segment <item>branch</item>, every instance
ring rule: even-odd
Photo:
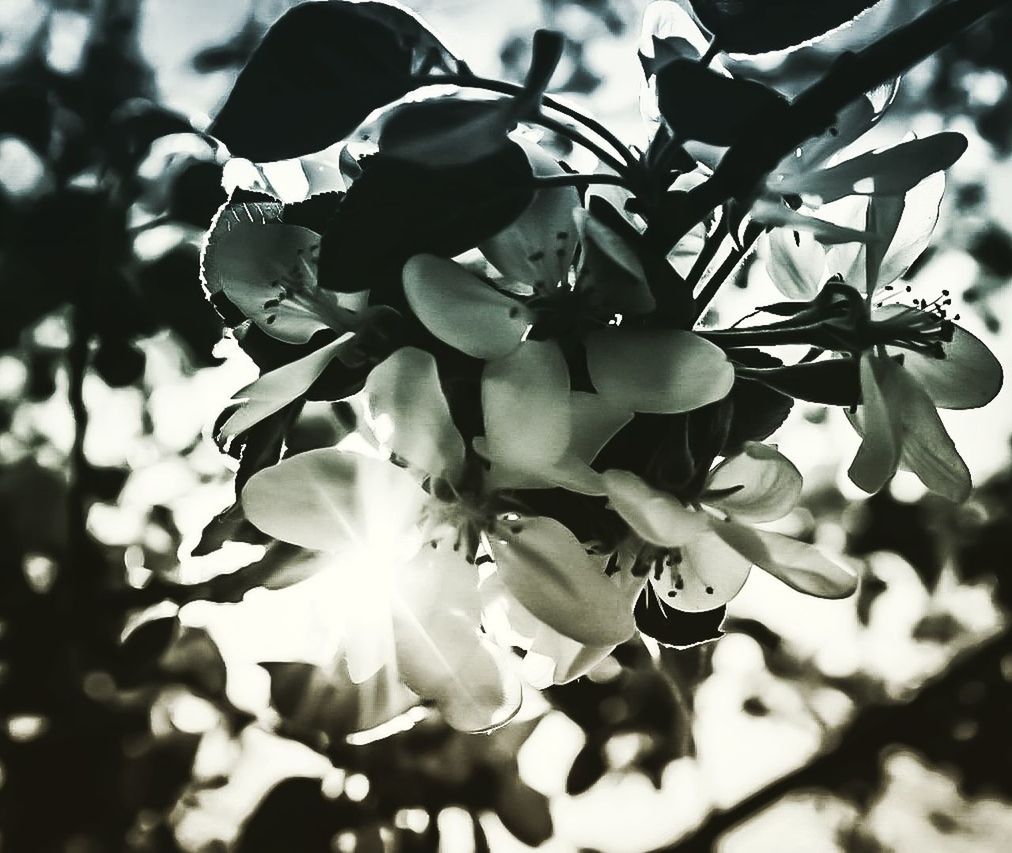
[[[942,673],[923,687],[910,702],[873,706],[862,711],[851,726],[843,732],[833,746],[799,769],[782,777],[729,809],[712,814],[698,829],[669,846],[657,849],[652,853],[685,853],[716,849],[717,840],[725,833],[755,816],[791,792],[801,789],[838,790],[859,780],[876,780],[880,773],[880,756],[885,747],[898,744],[929,751],[932,744],[950,737],[951,715],[945,712],[958,707],[960,690],[964,684],[992,679],[1003,683],[1002,659],[1012,651],[1012,631],[1006,629],[974,648],[963,653]]]
[[[839,57],[824,77],[800,94],[774,122],[768,115],[759,115],[741,135],[741,140],[726,152],[710,179],[686,193],[679,206],[677,220],[671,234],[664,237],[671,247],[710,211],[733,198],[745,196],[791,151],[832,125],[839,111],[862,94],[900,75],[913,65],[952,41],[960,32],[976,23],[984,16],[1008,4],[1011,0],[950,0],[856,53],[846,53]]]

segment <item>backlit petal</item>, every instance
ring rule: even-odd
[[[776,520],[790,512],[797,503],[802,487],[802,476],[793,463],[774,448],[757,442],[748,442],[741,453],[721,463],[711,472],[706,485],[707,491],[716,492],[742,487],[732,493],[710,499],[704,493],[703,502],[723,510],[737,520],[754,523]]]
[[[320,330],[332,328],[342,332],[354,323],[354,314],[339,305],[338,294],[320,289],[316,283],[316,254],[320,240],[319,235],[309,229],[281,223],[260,224],[256,221],[238,221],[232,218],[230,228],[217,228],[205,254],[205,276],[216,278],[216,283],[232,303],[266,333],[279,340],[292,343],[304,343]]]
[[[618,407],[645,413],[679,413],[696,409],[721,399],[729,393],[734,381],[734,371],[724,352],[717,346],[688,331],[668,330],[632,330],[618,328],[595,331],[586,338],[587,364],[592,381],[599,394]]]
[[[590,556],[572,533],[558,521],[542,517],[523,517],[513,521],[505,520],[489,537],[498,572],[506,589],[532,614],[567,637],[589,645],[613,645],[628,640],[634,629],[631,601],[604,572],[604,560]]]
[[[862,436],[862,443],[848,471],[849,478],[864,491],[875,493],[895,474],[899,461],[901,436],[899,418],[892,408],[895,404],[895,398],[890,399],[890,390],[893,383],[893,367],[901,369],[889,359],[866,353],[861,358],[860,368],[862,403],[857,412],[855,425]]]
[[[853,572],[828,559],[816,547],[777,533],[752,528],[733,522],[714,525],[714,533],[736,551],[756,565],[794,589],[812,596],[834,599],[849,596],[857,589],[857,577]]]
[[[575,187],[556,187],[538,190],[527,209],[510,225],[498,234],[479,245],[479,249],[494,266],[507,277],[540,289],[550,290],[558,283],[566,281],[575,250],[577,237],[572,215],[580,206],[580,197]],[[559,163],[537,144],[521,139],[516,140],[528,157],[535,177],[549,177],[565,174]]]
[[[669,546],[684,546],[706,532],[709,526],[709,519],[705,514],[688,510],[673,496],[653,488],[636,475],[623,470],[608,470],[603,475],[604,485],[610,504],[641,538],[656,545]]]
[[[412,347],[405,347],[398,350],[369,373],[364,392],[373,419],[385,419],[387,423],[376,426],[384,433],[382,440],[394,453],[421,471],[446,478],[456,484],[463,469],[465,449],[463,440],[453,421],[440,384],[435,358],[430,354]]]
[[[895,403],[902,413],[903,429],[901,464],[913,472],[929,490],[959,503],[968,497],[972,486],[970,473],[939,417],[934,403],[913,377],[899,366],[896,385],[897,395]]]
[[[476,569],[445,544],[435,549],[424,548],[415,559],[398,574],[392,610],[398,669],[403,682],[420,696],[435,702],[449,725],[459,730],[471,732],[488,731],[507,723],[519,709],[522,695],[519,682],[510,669],[506,655],[483,636],[479,628],[479,606]]]
[[[290,403],[306,392],[321,375],[338,353],[343,344],[352,337],[349,333],[302,358],[267,373],[237,392],[232,399],[241,403],[220,428],[220,436],[225,440],[233,438]]]
[[[516,349],[534,318],[521,302],[498,291],[452,261],[430,255],[416,255],[406,263],[403,272],[405,295],[413,311],[430,332],[445,343],[475,358],[488,359],[501,358]]]
[[[392,560],[398,548],[405,548],[407,531],[418,518],[426,495],[410,474],[386,461],[325,447],[297,454],[255,474],[243,489],[241,499],[246,516],[259,529],[282,541],[317,550],[342,551],[351,548],[369,554],[374,561]]]
[[[496,465],[511,469],[537,470],[558,460],[564,453],[569,443],[570,429],[570,388],[569,371],[560,347],[553,341],[526,341],[509,356],[486,363],[482,377],[481,395],[486,432],[486,445],[490,460]]]
[[[793,300],[810,300],[814,298],[824,278],[826,263],[826,251],[809,232],[777,227],[769,236],[769,255],[766,261],[766,269],[775,286],[787,298]]]
[[[945,359],[936,359],[914,352],[904,351],[904,367],[918,382],[937,407],[952,409],[965,409],[981,407],[993,400],[1003,385],[1003,369],[999,361],[987,346],[975,336],[958,325],[953,325],[953,337],[950,343],[943,344]]]
[[[712,531],[707,531],[679,549],[659,577],[652,577],[650,582],[658,597],[671,608],[688,612],[708,611],[721,607],[737,595],[747,579],[753,560],[737,552]]]

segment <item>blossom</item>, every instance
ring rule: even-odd
[[[609,501],[638,537],[656,548],[649,582],[655,594],[670,608],[690,612],[708,611],[726,604],[739,592],[754,564],[798,591],[823,598],[840,598],[851,594],[856,588],[855,574],[827,559],[816,547],[753,525],[780,519],[793,509],[801,492],[801,476],[796,467],[773,447],[749,442],[741,454],[724,460],[710,472],[698,503],[687,505],[671,495],[650,486],[634,473],[612,469],[603,474]]]
[[[930,303],[924,298],[908,306],[894,300],[912,290],[900,291],[895,285],[926,247],[936,223],[945,183],[942,173],[936,173],[903,195],[873,196],[852,211],[852,223],[861,218],[871,238],[864,246],[838,246],[821,255],[799,244],[794,254],[789,246],[784,254],[794,262],[777,266],[777,270],[793,269],[778,280],[791,279],[790,292],[811,294],[812,285],[831,272],[856,292],[847,315],[826,324],[840,336],[841,343],[860,355],[861,403],[849,418],[863,440],[848,473],[856,485],[869,492],[879,491],[901,466],[913,472],[927,488],[954,501],[965,500],[971,488],[970,474],[938,415],[937,408],[964,409],[985,406],[999,391],[1003,381],[1001,365],[985,344],[948,316],[952,301],[947,290]]]
[[[202,279],[210,296],[223,296],[266,335],[283,344],[305,345],[319,333],[331,330],[338,336],[308,354],[270,371],[237,392],[233,401],[239,405],[219,428],[224,438],[234,437],[306,393],[336,358],[350,366],[362,363],[359,335],[391,310],[386,308],[365,308],[357,294],[342,294],[322,289],[317,282],[317,264],[320,236],[311,229],[281,221],[281,205],[267,204],[222,210],[212,225],[202,257]]]

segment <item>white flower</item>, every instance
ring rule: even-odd
[[[794,465],[772,447],[750,442],[741,454],[723,461],[711,471],[697,506],[687,506],[673,496],[652,487],[630,471],[612,470],[605,472],[604,481],[611,504],[641,539],[658,549],[649,581],[658,597],[671,608],[691,612],[711,610],[728,603],[742,587],[753,564],[801,592],[829,599],[849,596],[857,587],[855,574],[827,559],[816,547],[751,525],[779,519],[792,510],[801,491],[801,477]]]

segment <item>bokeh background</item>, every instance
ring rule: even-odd
[[[379,732],[354,731],[362,696],[352,685],[329,682],[312,653],[331,622],[328,599],[287,552],[201,533],[213,516],[232,503],[235,463],[208,438],[215,415],[256,370],[228,341],[199,287],[200,237],[224,196],[221,163],[200,133],[263,32],[291,3],[281,0],[1,0],[0,22],[0,850],[9,853],[145,851],[514,851],[725,851],[731,853],[1006,851],[1012,834],[1012,651],[1008,615],[1012,602],[1012,390],[1005,389],[987,410],[945,416],[979,488],[963,507],[926,495],[912,476],[900,474],[886,493],[867,499],[842,474],[858,443],[841,412],[799,405],[776,440],[806,475],[806,498],[784,529],[846,554],[863,579],[858,596],[838,603],[803,599],[757,571],[731,606],[726,638],[682,653],[631,642],[579,683],[527,696],[520,720],[490,737],[458,735],[421,708]],[[964,322],[1012,366],[1008,283],[1012,274],[1012,13],[999,13],[911,71],[878,134],[883,141],[945,128],[965,133],[970,149],[952,171],[937,239],[908,275],[916,296],[952,292]],[[570,47],[553,86],[636,145],[645,141],[636,50],[644,0],[411,0],[415,10],[479,73],[517,79],[525,68],[530,32],[545,25],[567,34]],[[884,0],[855,25],[814,46],[740,65],[790,94],[817,77],[838,50],[857,47],[930,5],[926,0]],[[759,305],[769,284],[760,255],[749,260],[715,310],[730,321]],[[328,444],[327,421],[308,409],[293,440],[295,449]]]

